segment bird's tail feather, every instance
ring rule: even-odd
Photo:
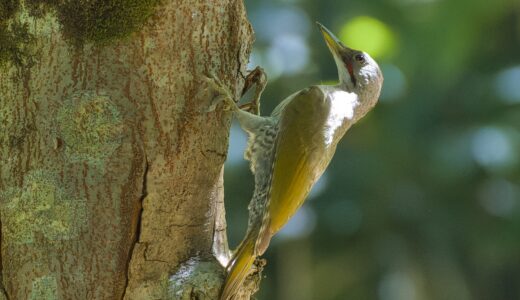
[[[254,262],[256,257],[254,256],[255,239],[249,238],[244,241],[240,246],[238,250],[235,254],[231,260],[228,265],[228,273],[225,280],[224,285],[221,292],[220,300],[231,300],[234,295],[238,292],[238,290],[249,273]]]

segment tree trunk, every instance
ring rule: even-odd
[[[206,113],[213,96],[202,76],[213,73],[238,94],[242,85],[252,41],[252,32],[241,0],[162,0],[77,0],[64,2],[47,0],[9,0],[0,5],[0,100],[0,172],[1,270],[0,299],[216,299],[225,271],[213,257],[213,236],[217,231],[217,251],[225,254],[227,247],[223,209],[222,173],[227,151],[230,115],[219,110]]]

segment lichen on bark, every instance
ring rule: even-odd
[[[58,297],[56,277],[52,276],[42,276],[44,277],[36,278],[32,283],[32,290],[28,300],[39,300],[43,299],[48,300],[55,300],[59,299]]]
[[[204,300],[208,300],[217,299],[219,294],[222,282],[225,276],[225,272],[220,265],[214,258],[210,259],[202,259],[197,257],[193,257],[181,264],[176,273],[172,274],[169,279],[168,294],[168,299],[183,300],[197,299]]]
[[[8,242],[18,244],[29,244],[34,242],[35,234],[41,234],[48,243],[76,238],[80,235],[87,223],[86,208],[86,199],[75,199],[62,187],[54,174],[48,171],[36,170],[26,175],[24,185],[20,188],[10,187],[0,194],[0,207],[2,222],[2,233]]]
[[[112,154],[120,144],[123,137],[123,127],[124,125],[121,114],[116,106],[107,94],[99,94],[92,91],[81,91],[65,99],[64,103],[58,111],[56,118],[58,125],[58,138],[62,140],[64,145],[66,158],[70,162],[85,162],[92,166],[96,166],[103,169],[106,159],[112,155]]]

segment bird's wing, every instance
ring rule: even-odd
[[[267,212],[263,219],[256,248],[258,254],[262,254],[266,249],[272,236],[280,230],[301,205],[314,183],[323,171],[315,154],[315,148],[323,144],[320,140],[320,133],[327,114],[325,94],[319,87],[313,86],[298,93],[283,106],[285,106],[279,113],[278,131],[272,168],[272,179],[268,193]]]

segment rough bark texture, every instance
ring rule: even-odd
[[[118,38],[102,45],[87,42],[80,51],[63,35],[64,29],[52,7],[42,7],[37,18],[27,13],[23,6],[13,18],[27,24],[28,32],[35,38],[31,49],[23,49],[23,59],[14,59],[0,68],[0,190],[1,250],[0,299],[196,299],[215,299],[225,272],[212,256],[213,233],[224,231],[222,204],[222,169],[227,150],[230,115],[219,111],[205,113],[213,95],[204,89],[203,74],[214,73],[238,94],[242,84],[252,40],[252,32],[241,0],[186,0],[166,1],[154,6],[154,12],[142,28],[122,39]],[[215,225],[216,216],[221,216],[218,229]]]

